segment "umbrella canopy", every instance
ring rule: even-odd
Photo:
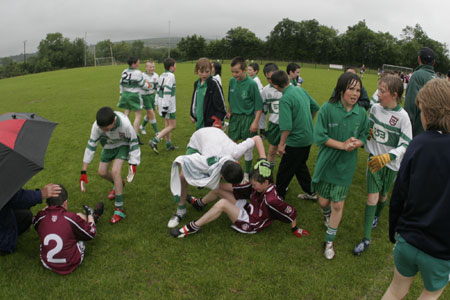
[[[0,115],[0,209],[4,206],[15,193],[31,178],[44,167],[44,160],[49,140],[54,129],[57,124],[52,122],[32,113],[9,113]]]

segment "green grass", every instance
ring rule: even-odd
[[[181,148],[174,152],[162,151],[156,156],[146,144],[141,149],[141,161],[134,182],[126,186],[124,196],[127,219],[113,226],[108,223],[114,204],[105,198],[111,186],[96,174],[100,156],[98,152],[88,170],[89,183],[85,194],[79,191],[78,180],[84,151],[98,107],[108,105],[115,108],[118,101],[120,73],[125,66],[103,67],[65,70],[0,80],[0,112],[33,112],[58,123],[49,144],[44,169],[26,184],[26,188],[37,188],[51,182],[64,184],[69,193],[69,209],[79,212],[83,203],[93,205],[98,201],[105,201],[105,215],[99,220],[97,237],[88,243],[84,262],[75,272],[67,276],[61,276],[44,269],[39,260],[39,240],[33,228],[20,237],[17,251],[10,256],[0,258],[0,288],[3,299],[254,299],[380,299],[389,284],[393,272],[392,245],[388,240],[388,208],[384,212],[379,226],[373,233],[372,245],[362,257],[354,257],[351,250],[363,235],[363,216],[366,199],[365,184],[365,169],[366,153],[360,149],[357,171],[347,199],[343,219],[336,240],[336,259],[327,262],[323,256],[322,243],[325,230],[317,203],[296,200],[296,196],[301,190],[296,180],[292,181],[287,199],[298,211],[298,222],[312,233],[310,237],[299,239],[290,234],[289,225],[278,222],[257,235],[243,235],[231,230],[228,218],[223,216],[191,237],[183,240],[171,238],[166,225],[175,208],[169,188],[170,168],[173,158],[184,153],[184,148],[195,127],[189,120],[189,109],[195,76],[193,63],[177,64],[177,128],[173,134],[173,142]],[[305,80],[304,87],[321,104],[328,99],[339,75],[339,71],[309,68],[304,67],[300,74]],[[376,88],[376,76],[369,74],[362,80],[370,96]],[[417,297],[423,286],[417,277],[408,299]],[[229,67],[224,64],[223,81],[226,95],[230,74]],[[318,148],[313,146],[308,163],[312,173]],[[202,214],[189,207],[186,220],[197,219]],[[193,188],[189,191],[196,195],[204,195],[207,191]],[[148,135],[142,137],[144,142],[154,135],[148,125]],[[157,65],[157,72],[162,73],[162,65]],[[35,213],[45,205],[32,208]],[[441,298],[450,297],[448,289]],[[164,124],[158,119],[160,130]]]

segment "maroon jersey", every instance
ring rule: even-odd
[[[84,248],[79,241],[89,240],[94,238],[96,234],[96,228],[94,223],[88,223],[75,213],[66,211],[62,206],[51,206],[41,211],[34,218],[33,223],[41,241],[40,252],[41,260],[44,266],[60,274],[68,274],[75,270],[82,260],[84,253]]]
[[[243,222],[239,219],[234,223],[233,228],[239,231],[249,233],[256,233],[267,227],[276,219],[286,223],[292,223],[296,217],[296,212],[294,208],[278,196],[275,185],[271,184],[264,193],[259,193],[252,189],[251,184],[247,182],[247,184],[233,186],[233,193],[236,199],[237,200],[250,199],[250,203],[247,203],[244,208],[249,217],[249,222]]]

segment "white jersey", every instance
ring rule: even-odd
[[[84,163],[90,163],[93,158],[99,141],[102,144],[104,149],[114,149],[124,145],[129,147],[129,157],[128,162],[131,164],[140,165],[140,150],[136,133],[129,119],[122,112],[115,111],[116,119],[116,125],[111,131],[105,132],[98,126],[96,121],[92,126],[91,134],[86,148],[83,160]]]
[[[378,88],[372,96],[370,100],[370,105],[372,106],[377,103],[379,103],[378,94]]]
[[[258,89],[260,93],[260,95],[263,89],[263,86],[259,78],[259,77],[256,76],[251,78],[257,83]]]
[[[367,152],[373,155],[377,155],[386,153],[393,154],[397,157],[386,165],[389,168],[394,171],[398,171],[404,154],[412,138],[412,129],[409,117],[406,111],[399,105],[395,109],[391,110],[384,108],[378,103],[371,106],[369,120],[371,128],[373,128],[373,135],[371,140],[367,141],[365,148]]]
[[[145,72],[144,71],[143,76],[144,80],[148,83],[150,83],[150,87],[147,86],[149,85],[145,85],[141,90],[141,94],[144,95],[150,95],[155,93],[157,89],[158,79],[159,77],[157,73],[155,72],[154,71],[151,75]]]
[[[213,127],[205,127],[196,131],[191,137],[187,146],[196,150],[203,156],[210,157],[215,157],[219,158],[228,156],[238,161],[247,151],[252,149],[255,145],[254,141],[250,138],[238,144],[233,141],[220,129]]]
[[[219,83],[221,87],[222,85],[221,76],[218,74],[217,74],[213,76],[213,79],[216,79]]]
[[[163,116],[163,113],[176,113],[176,100],[175,96],[176,88],[176,84],[175,75],[169,71],[165,71],[158,79],[157,91],[155,99],[155,102],[159,109],[159,114]]]
[[[120,83],[120,95],[124,92],[137,93],[135,94],[140,93],[142,88],[146,85],[146,83],[143,77],[143,73],[139,70],[131,68],[128,68],[123,71],[121,76]]]
[[[279,124],[279,101],[281,98],[283,94],[272,86],[273,85],[267,84],[263,89],[261,94],[263,103],[264,111],[269,113],[269,122],[276,124]]]

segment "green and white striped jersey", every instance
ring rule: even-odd
[[[412,138],[412,129],[409,117],[406,111],[399,105],[392,110],[383,108],[378,102],[371,107],[369,119],[370,126],[373,130],[373,135],[371,140],[367,141],[365,148],[367,152],[373,155],[377,155],[387,153],[395,155],[397,157],[386,165],[389,168],[394,171],[398,171],[404,154]]]
[[[141,90],[146,84],[146,83],[143,77],[143,73],[139,70],[131,68],[128,68],[123,71],[121,76],[120,83],[120,95],[124,92],[128,92],[137,94],[141,92]]]
[[[167,107],[168,111],[163,111],[169,113],[173,113],[177,110],[175,105],[176,101],[175,95],[176,91],[176,84],[175,75],[167,70],[159,77],[158,82],[156,94],[155,101],[159,108],[160,112],[163,108]]]
[[[115,110],[116,120],[116,124],[111,131],[105,132],[98,126],[96,121],[92,126],[91,133],[85,152],[83,160],[84,163],[90,163],[93,158],[99,142],[101,143],[104,149],[114,149],[124,145],[129,146],[129,157],[128,162],[131,164],[140,165],[140,149],[136,133],[129,119],[121,112]]]
[[[276,90],[272,85],[268,84],[263,89],[261,93],[261,95],[263,103],[264,112],[268,112],[269,114],[269,122],[276,124],[279,124],[279,101],[280,99],[283,95],[280,91]]]
[[[141,91],[141,94],[144,95],[150,95],[156,92],[157,91],[158,79],[159,77],[157,73],[155,72],[154,71],[151,75],[145,72],[144,71],[143,76],[144,80],[149,83],[150,83],[151,86],[150,87],[146,86],[143,87]]]

